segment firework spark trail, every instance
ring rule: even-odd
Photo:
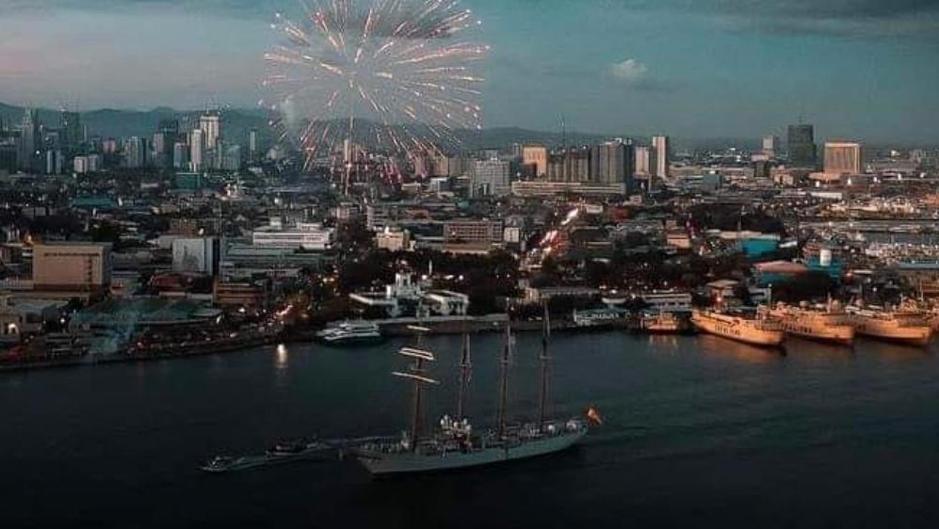
[[[437,152],[439,148],[456,143],[458,129],[480,129],[481,109],[479,101],[483,79],[476,72],[490,47],[460,38],[462,34],[479,24],[470,11],[460,7],[459,0],[313,0],[311,4],[301,2],[306,16],[296,23],[278,14],[272,27],[283,35],[284,42],[264,55],[271,70],[263,85],[273,91],[272,103],[260,102],[281,115],[282,139],[297,139],[309,165],[320,154],[331,152],[346,140],[384,150]]]

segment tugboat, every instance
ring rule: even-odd
[[[344,322],[332,327],[329,327],[317,333],[317,338],[325,344],[336,346],[352,345],[373,344],[382,342],[384,338],[378,325],[372,322],[361,321],[357,322]]]
[[[455,417],[444,416],[439,423],[439,429],[427,435],[422,432],[422,409],[425,387],[439,385],[437,381],[428,376],[427,365],[437,359],[432,351],[420,349],[420,338],[416,348],[404,347],[398,353],[413,361],[408,372],[395,372],[396,376],[413,382],[414,396],[410,431],[402,434],[400,441],[369,444],[359,447],[355,452],[357,458],[373,476],[386,476],[445,471],[496,464],[555,453],[568,449],[582,440],[588,432],[587,420],[600,423],[599,415],[594,409],[588,410],[587,419],[574,418],[557,420],[546,417],[550,357],[548,351],[550,328],[546,309],[545,314],[540,362],[541,378],[538,421],[525,424],[509,424],[507,407],[509,362],[513,342],[510,323],[507,325],[500,365],[500,401],[497,426],[493,429],[477,433],[464,413],[464,402],[471,369],[469,338],[465,336],[460,365],[460,380],[457,413]]]

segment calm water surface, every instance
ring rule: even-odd
[[[374,482],[354,461],[307,463],[222,475],[205,475],[196,466],[210,455],[259,453],[274,440],[299,436],[347,437],[398,432],[404,424],[409,391],[388,373],[404,366],[392,352],[402,341],[369,348],[343,350],[298,344],[282,355],[273,347],[236,354],[170,361],[0,375],[0,527],[385,527],[925,527],[939,527],[939,359],[936,345],[928,351],[863,341],[853,350],[791,340],[785,356],[709,337],[637,337],[613,333],[554,336],[553,411],[558,415],[580,414],[590,403],[599,407],[607,422],[579,448],[560,455],[486,470]],[[495,416],[498,335],[475,336],[471,412],[479,426]],[[512,412],[520,418],[533,412],[537,397],[537,335],[520,335],[511,380]],[[441,356],[434,373],[445,385],[431,392],[429,417],[454,410],[459,337],[433,337],[427,341]]]

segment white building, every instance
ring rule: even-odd
[[[326,228],[317,223],[304,223],[298,222],[291,227],[284,227],[278,219],[273,219],[270,225],[258,228],[252,234],[252,244],[257,247],[285,249],[301,249],[311,251],[323,251],[331,249],[336,239],[336,230],[332,228]]]
[[[508,194],[512,191],[510,186],[511,166],[509,162],[496,159],[480,161],[475,161],[475,170],[471,182],[471,196],[475,197],[482,196],[503,196]]]
[[[436,316],[466,316],[469,306],[469,297],[464,294],[448,291],[425,290],[421,283],[412,281],[411,274],[397,273],[394,284],[386,285],[385,292],[355,293],[350,295],[350,300],[365,306],[384,310],[388,317],[395,318],[404,316],[409,312],[420,318]]]
[[[410,250],[411,243],[410,234],[407,230],[394,230],[390,228],[386,228],[383,232],[378,233],[375,238],[376,245],[378,249],[383,249],[394,252]]]

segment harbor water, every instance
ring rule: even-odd
[[[405,340],[352,349],[332,349],[318,344],[258,348],[239,353],[175,360],[0,374],[0,526],[5,528],[256,527],[500,528],[555,527],[938,527],[939,517],[939,346],[925,350],[861,340],[851,349],[790,340],[785,355],[710,337],[636,336],[613,333],[557,334],[552,338],[552,415],[576,416],[593,404],[605,420],[578,448],[554,456],[464,472],[375,481],[353,460],[310,461],[218,475],[201,472],[198,465],[214,455],[260,453],[277,440],[301,437],[348,438],[399,432],[407,422],[409,387],[389,374],[405,366],[394,352]],[[473,372],[468,410],[477,428],[491,424],[496,410],[500,336],[493,334],[473,337]],[[537,359],[540,337],[536,333],[519,335],[510,378],[510,415],[521,419],[534,415],[537,402]],[[428,392],[428,422],[455,408],[460,336],[427,337],[425,345],[439,353],[433,374],[443,385]]]

